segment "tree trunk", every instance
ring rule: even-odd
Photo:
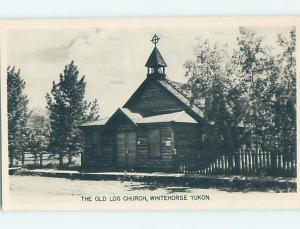
[[[44,165],[43,164],[43,155],[44,154],[40,153],[40,166]]]
[[[72,162],[72,155],[70,153],[68,156],[68,164],[71,164]]]
[[[23,151],[22,153],[22,166],[24,166],[25,157],[25,153]]]
[[[272,173],[276,168],[277,167],[276,164],[277,159],[276,161],[277,157],[277,151],[273,150],[271,152],[271,167]]]
[[[232,135],[232,129],[229,125],[228,127],[228,123],[225,121],[224,123],[225,125],[227,137],[226,141],[227,145],[227,152],[228,150],[227,154],[229,157],[229,167],[232,168],[233,168],[233,158],[236,152],[234,151],[236,150],[234,146]]]
[[[12,167],[13,167],[14,155],[15,154],[11,153],[9,159],[10,161],[9,166]]]
[[[34,153],[34,165],[38,164],[37,163],[37,153]]]
[[[62,167],[63,165],[63,155],[61,152],[59,155],[59,167]]]

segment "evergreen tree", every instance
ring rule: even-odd
[[[38,158],[40,155],[40,165],[42,165],[42,154],[46,152],[48,149],[50,134],[50,126],[49,122],[45,117],[41,116],[35,116],[36,120],[35,119],[31,119],[31,123],[29,123],[30,127],[29,134],[29,138],[28,147],[31,153],[33,153],[34,157],[34,163],[36,166]]]
[[[10,166],[13,166],[13,159],[17,158],[18,160],[27,151],[28,135],[29,131],[28,126],[28,119],[30,115],[27,108],[28,102],[27,96],[24,92],[25,87],[25,83],[20,74],[20,70],[16,70],[15,67],[8,67],[7,72],[7,84],[8,106],[7,105],[8,113],[8,142],[9,150]]]
[[[73,61],[68,65],[66,67],[60,77],[59,83],[53,82],[51,93],[46,95],[47,107],[50,113],[50,123],[51,129],[50,136],[49,149],[53,152],[59,155],[59,165],[62,166],[64,156],[68,156],[69,162],[70,164],[72,161],[72,157],[78,155],[82,152],[82,144],[81,133],[79,127],[79,125],[89,119],[97,118],[99,116],[96,115],[98,107],[97,102],[89,103],[84,100],[86,84],[84,76],[80,77],[77,67]],[[92,116],[90,112],[94,112]],[[90,113],[87,112],[88,109]]]
[[[86,107],[83,120],[85,122],[89,122],[98,120],[100,116],[99,114],[100,108],[99,110],[99,105],[98,100],[95,99],[94,101],[90,102],[85,102],[85,107]]]

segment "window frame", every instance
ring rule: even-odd
[[[98,130],[90,130],[88,135],[87,136],[88,142],[85,142],[85,150],[89,156],[93,157],[96,156],[102,156],[103,154],[103,150],[101,137],[100,139],[99,136]]]

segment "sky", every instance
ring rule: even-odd
[[[202,40],[207,39],[211,42],[217,42],[221,44],[227,44],[228,50],[236,47],[236,39],[238,32],[238,27],[201,27],[193,26],[172,26],[108,27],[98,26],[94,27],[61,29],[52,28],[20,28],[8,30],[7,39],[7,64],[21,69],[21,75],[26,83],[25,91],[29,99],[29,108],[41,112],[46,112],[46,105],[45,94],[50,91],[53,81],[58,81],[59,75],[63,70],[65,65],[74,60],[79,69],[80,75],[85,75],[87,84],[86,91],[86,100],[98,99],[100,106],[100,116],[104,118],[110,116],[118,107],[122,107],[127,100],[145,79],[147,70],[144,66],[153,48],[153,44],[150,41],[155,32],[161,38],[158,44],[158,48],[168,65],[166,72],[169,79],[181,82],[185,81],[185,71],[183,65],[185,61],[194,58],[193,48],[197,43],[197,38]],[[256,27],[251,29],[264,36],[267,44],[274,46],[278,32],[287,36],[291,27]]]

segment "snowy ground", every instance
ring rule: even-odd
[[[199,189],[186,187],[165,187],[157,185],[145,184],[140,182],[118,181],[101,181],[79,180],[74,180],[63,178],[58,178],[34,176],[14,176],[10,176],[10,190],[12,197],[27,198],[41,196],[66,196],[73,195],[77,196],[88,195],[107,195],[120,194],[124,195],[129,194],[141,195],[156,194],[170,194],[186,192],[191,193],[199,192]]]
[[[100,198],[104,196],[108,197],[119,196],[141,196],[162,195],[180,195],[187,194],[191,195],[206,194],[208,189],[201,189],[177,186],[173,187],[168,187],[155,184],[144,184],[140,182],[120,181],[102,181],[80,180],[74,180],[63,178],[44,177],[36,176],[24,176],[14,175],[9,177],[10,184],[9,197],[9,207],[15,209],[25,209],[43,208],[47,205],[46,209],[51,208],[51,206],[58,206],[62,203],[66,203],[71,204],[75,202],[82,202],[82,196],[91,196],[94,200],[95,196]],[[210,191],[223,192],[217,190],[211,189]]]
[[[175,209],[180,209],[184,207],[188,209],[199,208],[205,209],[211,207],[211,205],[226,208],[238,208],[237,202],[241,201],[245,202],[245,206],[261,207],[262,201],[268,200],[272,202],[276,198],[281,197],[275,194],[270,193],[247,191],[249,192],[229,192],[223,189],[209,188],[208,189],[191,187],[187,185],[179,186],[169,186],[161,184],[147,183],[133,181],[99,180],[101,181],[83,180],[75,180],[64,178],[60,178],[37,176],[29,176],[11,175],[9,178],[9,191],[6,200],[6,209],[15,210],[42,210],[63,209],[67,210],[88,209],[122,209],[126,208],[137,209],[154,209],[158,208]],[[162,196],[162,195],[170,197],[179,196],[185,196],[188,200],[180,201],[152,201],[150,197],[157,196]],[[196,196],[197,197],[209,196],[209,201],[199,199],[196,201],[192,199]],[[147,200],[128,201],[126,198],[146,198]],[[281,208],[283,202],[279,202]],[[91,201],[86,201],[89,197]],[[285,198],[289,198],[286,194]],[[104,197],[107,200],[103,201]]]

